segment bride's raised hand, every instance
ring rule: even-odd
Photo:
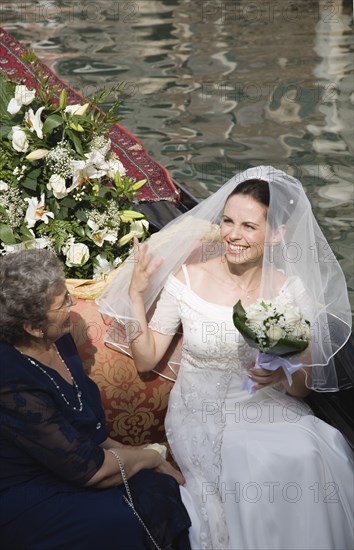
[[[152,275],[163,262],[163,258],[153,258],[152,254],[149,252],[147,243],[139,244],[138,240],[135,236],[133,241],[134,249],[134,266],[129,291],[129,295],[132,297],[144,293],[149,283],[149,281]]]

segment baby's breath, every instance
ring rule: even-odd
[[[105,148],[109,144],[109,140],[106,136],[97,134],[95,134],[91,142],[89,147],[90,151],[97,150]]]
[[[0,207],[2,208],[0,211],[0,223],[8,224],[14,229],[19,228],[23,222],[24,215],[27,207],[26,203],[22,199],[20,190],[16,187],[9,186],[7,190],[0,192]]]
[[[113,200],[109,200],[106,204],[105,211],[100,211],[94,208],[90,211],[89,218],[100,228],[107,228],[118,230],[120,225],[119,212],[116,204]]]
[[[46,162],[47,166],[51,171],[52,173],[57,174],[65,178],[69,178],[72,174],[72,170],[71,163],[73,159],[70,152],[70,145],[65,141],[60,143],[49,152],[46,158]]]

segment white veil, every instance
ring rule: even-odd
[[[151,318],[161,291],[170,273],[176,272],[182,264],[203,262],[222,253],[222,247],[219,238],[219,224],[226,199],[239,183],[249,179],[259,179],[269,182],[270,200],[268,212],[268,231],[264,256],[260,295],[265,298],[271,298],[278,293],[277,277],[281,271],[287,280],[300,280],[298,305],[306,318],[311,321],[311,357],[305,365],[312,366],[312,389],[319,391],[336,391],[339,386],[333,357],[345,344],[351,334],[351,314],[344,274],[314,216],[308,199],[300,182],[285,173],[270,166],[259,166],[235,175],[215,193],[203,201],[187,213],[178,217],[149,239],[149,249],[153,255],[164,259],[163,263],[153,275],[144,297],[148,320]],[[116,319],[107,334],[106,341],[127,351],[127,344],[119,327],[126,326],[128,340],[133,338],[138,326],[135,320],[128,293],[131,275],[134,264],[134,253],[132,253],[97,300],[100,312]],[[280,228],[276,242],[271,238],[274,228]]]

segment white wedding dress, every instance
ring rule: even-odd
[[[150,324],[152,329],[165,334],[174,334],[182,321],[184,336],[181,365],[176,382],[171,392],[166,420],[166,433],[175,459],[185,476],[186,484],[180,489],[192,521],[190,536],[192,549],[273,550],[277,549],[306,550],[351,550],[354,545],[354,475],[351,449],[338,431],[317,418],[303,401],[289,396],[281,389],[270,388],[257,391],[254,395],[240,389],[242,379],[256,357],[256,351],[248,346],[232,324],[232,308],[207,302],[191,289],[185,267],[186,284],[170,275]],[[300,293],[299,280],[289,280],[282,289],[288,299]]]

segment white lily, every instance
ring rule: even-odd
[[[93,275],[93,279],[98,280],[103,279],[105,275],[106,275],[116,268],[122,261],[118,256],[112,263],[108,261],[105,254],[97,254],[96,259],[98,265],[94,265]]]
[[[89,106],[89,103],[82,105],[79,104],[69,105],[65,108],[64,112],[67,113],[72,116],[75,115],[81,116],[85,114],[86,111]]]
[[[87,166],[92,167],[91,172],[90,178],[100,179],[102,177],[106,174],[109,166],[104,156],[100,150],[94,150],[89,153],[85,154],[85,156],[87,159]]]
[[[119,172],[120,176],[124,176],[126,174],[126,170],[120,160],[116,159],[112,159],[107,162],[107,175],[112,179],[114,179],[117,172]]]
[[[33,109],[29,109],[25,114],[25,115],[24,119],[27,126],[30,130],[32,132],[36,132],[37,136],[39,139],[43,139],[43,134],[42,127],[43,129],[43,124],[40,117],[42,112],[45,108],[44,106],[37,109],[36,113],[34,113]]]
[[[15,98],[11,99],[8,105],[7,110],[10,114],[14,114],[18,113],[23,105],[28,105],[34,100],[35,96],[35,90],[31,90],[26,87],[28,86],[22,85],[17,85],[15,89]]]
[[[28,203],[28,207],[26,212],[25,219],[28,228],[33,228],[37,221],[42,221],[46,224],[48,224],[50,218],[54,218],[54,214],[52,212],[45,210],[45,197],[44,192],[41,196],[40,202],[36,197],[28,198],[23,199]]]
[[[103,246],[104,242],[105,241],[113,243],[117,242],[117,234],[108,228],[100,229],[98,225],[93,221],[89,219],[86,224],[91,228],[92,232],[90,237],[97,246]]]
[[[72,160],[71,165],[73,176],[73,180],[71,186],[67,189],[68,193],[69,193],[81,184],[86,178],[91,179],[99,179],[106,175],[108,166],[104,158],[104,155],[98,150],[94,150],[89,153],[86,153],[85,156],[87,160]]]
[[[7,245],[5,244],[2,245],[2,249],[7,253],[17,252],[29,249],[41,249],[46,248],[50,245],[50,241],[45,238],[36,238],[32,230],[30,228],[30,232],[33,236],[33,239],[28,240],[20,243]]]

